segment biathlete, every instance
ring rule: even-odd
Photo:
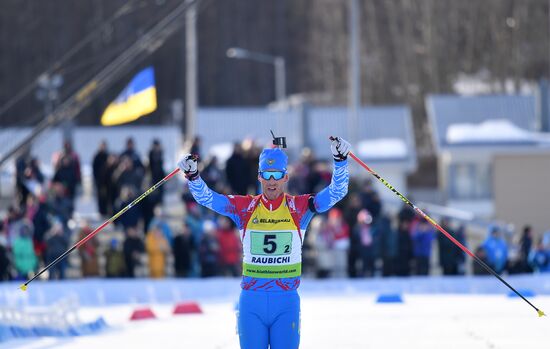
[[[258,176],[262,189],[262,195],[252,196],[222,195],[210,189],[199,175],[196,157],[190,154],[183,157],[178,164],[188,180],[190,192],[198,203],[233,220],[238,228],[243,248],[243,261],[241,289],[238,310],[238,330],[241,349],[294,349],[299,347],[300,337],[300,300],[297,290],[300,284],[302,253],[302,246],[307,226],[315,213],[327,211],[347,194],[349,179],[347,157],[351,147],[348,142],[340,138],[334,138],[331,143],[331,149],[334,159],[334,168],[330,184],[318,193],[294,196],[285,193],[285,185],[288,181],[287,166],[288,156],[279,148],[264,149],[259,158],[259,172]]]

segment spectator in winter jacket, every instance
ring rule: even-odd
[[[98,150],[94,155],[92,164],[95,189],[96,193],[97,205],[100,214],[104,216],[108,214],[108,202],[109,194],[108,195],[109,176],[112,174],[106,172],[107,165],[107,161],[109,154],[107,149],[107,145],[106,141],[102,141],[99,146]]]
[[[372,217],[366,209],[362,209],[357,215],[357,221],[353,235],[358,236],[360,243],[360,250],[362,265],[362,275],[365,276],[370,277],[374,276],[375,259],[374,246],[374,241],[372,227]]]
[[[107,201],[107,216],[111,216],[117,212],[115,212],[116,205],[116,201],[118,198],[119,192],[119,188],[117,183],[117,179],[114,175],[119,165],[119,159],[117,155],[113,154],[108,155],[104,170],[101,175],[102,185],[106,189]]]
[[[51,229],[50,214],[50,207],[47,201],[47,195],[41,195],[38,199],[38,206],[37,210],[32,219],[33,223],[34,229],[33,239],[36,253],[39,258],[43,259],[43,253],[45,249],[45,235],[47,231]]]
[[[11,266],[10,260],[8,254],[7,243],[7,239],[5,235],[0,235],[0,282],[3,281],[7,281],[11,279],[10,270],[10,264]]]
[[[411,222],[415,219],[416,215],[415,211],[407,204],[403,203],[401,208],[399,212],[398,213],[398,218],[399,222],[405,221],[410,222]]]
[[[479,246],[475,251],[475,255],[482,261],[486,264],[488,264],[487,254],[485,249],[483,246]],[[487,275],[490,273],[478,263],[473,263],[473,274],[476,275]]]
[[[54,161],[54,165],[56,169],[60,167],[60,159],[64,157],[64,156],[68,156],[70,159],[75,173],[75,177],[77,181],[77,185],[81,183],[81,173],[80,162],[78,154],[73,150],[72,144],[69,140],[65,140],[63,146],[63,150],[55,155]]]
[[[528,258],[533,246],[533,236],[532,227],[528,225],[525,225],[520,240],[520,249],[519,262],[520,272],[529,273],[533,271],[530,266]]]
[[[121,158],[127,157],[131,161],[132,167],[132,171],[135,171],[137,177],[143,178],[145,170],[144,166],[141,160],[141,157],[135,148],[135,144],[133,138],[129,137],[126,141],[126,148],[120,155]],[[139,189],[141,187],[141,183],[138,186]]]
[[[26,201],[27,197],[30,193],[29,189],[25,184],[26,179],[25,172],[28,164],[30,160],[30,147],[25,147],[20,155],[16,158],[15,165],[16,190],[18,201],[18,205],[19,207],[23,206]]]
[[[455,249],[455,262],[457,263],[458,275],[464,275],[466,271],[465,268],[466,254],[460,249],[457,246]],[[455,232],[455,236],[456,240],[462,244],[467,247],[468,243],[466,239],[466,228],[464,224],[460,224]]]
[[[105,252],[105,273],[108,278],[119,278],[125,276],[126,274],[125,257],[122,251],[120,250],[118,241],[116,239],[112,239],[109,247]]]
[[[305,239],[307,243],[310,238],[312,250],[311,254],[315,257],[314,266],[317,278],[328,278],[330,275],[333,267],[332,254],[332,240],[329,236],[325,234],[326,219],[324,215],[318,215],[313,217],[310,224]]]
[[[123,248],[126,270],[126,275],[131,278],[135,277],[135,268],[139,265],[141,261],[141,257],[145,250],[144,244],[142,238],[138,234],[137,228],[132,227],[128,227],[126,231],[126,236],[125,240],[123,244]]]
[[[340,277],[346,277],[349,243],[349,237],[350,235],[349,228],[343,218],[342,211],[336,207],[329,210],[328,219],[321,230],[320,234],[327,241],[332,256],[333,268],[332,270],[333,276]]]
[[[148,169],[150,173],[152,185],[158,182],[165,176],[164,167],[163,160],[164,162],[164,155],[162,145],[158,139],[154,139],[152,143],[151,148],[148,155],[149,162],[148,163]],[[164,189],[163,185],[156,190],[156,194],[154,204],[161,204],[163,197]]]
[[[243,151],[241,146],[239,143],[235,143],[233,153],[227,161],[225,170],[226,172],[226,177],[229,184],[233,193],[246,196],[249,184],[249,178],[247,174],[250,172],[250,167],[247,161],[243,155]]]
[[[187,205],[187,214],[184,220],[184,223],[189,229],[193,240],[197,242],[197,243],[201,240],[203,232],[203,218],[201,217],[201,213],[199,205],[194,202]]]
[[[460,267],[464,259],[463,253],[452,241],[442,234],[438,234],[437,237],[439,257],[439,263],[443,270],[443,275],[459,275]],[[441,219],[441,227],[455,238],[455,239],[464,244],[464,236],[463,227],[459,227],[457,230],[453,229],[448,218]]]
[[[201,209],[195,201],[188,203],[187,208],[187,213],[184,219],[184,223],[188,228],[191,235],[191,239],[193,243],[194,249],[193,253],[191,255],[191,272],[190,270],[192,276],[199,276],[200,272],[200,264],[198,252],[199,245],[202,240],[203,232],[203,227],[204,219],[201,213]]]
[[[488,264],[491,268],[499,274],[503,272],[506,267],[508,256],[508,246],[506,242],[503,237],[499,227],[495,226],[490,226],[488,232],[488,236],[482,245],[485,250],[487,254]]]
[[[23,219],[23,215],[19,208],[15,206],[9,206],[7,214],[4,220],[2,225],[3,233],[6,236],[8,244],[8,249],[12,246],[15,239],[18,235],[22,224],[24,224]]]
[[[382,209],[382,203],[378,193],[375,189],[373,185],[372,180],[369,178],[364,181],[361,191],[362,205],[368,210],[372,217],[374,222],[376,221]]]
[[[215,224],[211,221],[204,221],[204,232],[199,245],[199,258],[201,269],[201,277],[210,277],[218,275],[219,261],[218,262],[219,252],[219,244],[216,237],[216,229]]]
[[[240,275],[241,247],[241,243],[238,235],[238,231],[234,228],[231,221],[226,216],[219,216],[218,221],[218,228],[216,233],[220,248],[219,262],[222,275],[235,277]]]
[[[140,204],[132,207],[115,221],[120,224],[126,232],[129,228],[137,229],[142,214]],[[121,192],[121,194],[115,205],[117,212],[121,210],[131,203],[136,197],[132,187],[128,186],[123,186]]]
[[[191,267],[191,258],[193,243],[190,232],[188,226],[184,224],[182,231],[176,231],[176,234],[173,240],[172,248],[174,259],[174,266],[176,277],[185,277],[189,276],[190,271]]]
[[[163,234],[161,230],[158,226],[153,226],[152,230],[147,234],[145,244],[146,250],[148,255],[149,273],[150,277],[155,278],[161,278],[165,277],[166,259],[166,254],[168,253],[169,247],[168,243]]]
[[[80,160],[77,153],[73,149],[72,144],[69,140],[65,140],[62,151],[54,155],[54,161],[55,173],[52,181],[63,185],[67,191],[67,195],[73,207],[74,207],[74,201],[78,186],[82,183],[82,178],[80,170]]]
[[[49,204],[51,211],[51,213],[59,219],[65,228],[67,226],[68,222],[72,217],[74,207],[72,199],[68,196],[66,187],[62,183],[56,182],[51,182]]]
[[[173,235],[172,230],[170,226],[166,220],[162,218],[162,210],[160,206],[157,206],[154,210],[154,215],[151,220],[148,226],[148,231],[151,231],[155,227],[159,228],[162,232],[167,242],[171,245],[173,242]]]
[[[409,276],[411,273],[411,262],[413,255],[412,239],[411,238],[410,230],[411,220],[400,220],[398,229],[397,230],[398,252],[395,263],[395,270],[397,276]]]
[[[416,224],[412,231],[413,251],[416,264],[416,275],[429,275],[429,267],[432,248],[432,242],[435,237],[435,230],[428,222],[421,218]]]
[[[375,237],[375,241],[380,241],[374,246],[379,245],[379,254],[382,259],[383,263],[382,276],[390,276],[395,275],[395,263],[398,253],[398,234],[396,230],[392,228],[391,220],[389,216],[383,212],[379,216],[377,221],[373,225],[373,236]]]
[[[91,239],[86,242],[86,243],[79,247],[79,254],[81,258],[81,272],[83,277],[90,277],[99,276],[99,268],[97,250],[99,244],[96,237],[92,237]],[[79,235],[79,241],[87,236],[93,231],[86,221],[83,226]]]
[[[532,250],[529,255],[528,258],[529,263],[535,272],[544,273],[550,272],[550,249],[545,245],[541,239],[537,244],[535,249]]]
[[[209,161],[204,168],[201,173],[202,177],[208,186],[213,189],[221,190],[222,186],[221,185],[223,181],[223,173],[218,164],[217,156],[212,156]]]
[[[79,164],[76,159],[75,159],[69,155],[65,154],[61,156],[58,162],[54,176],[52,180],[53,182],[62,184],[67,191],[68,197],[72,203],[76,195],[77,187],[80,183],[80,171],[77,167],[79,168]]]
[[[359,271],[360,263],[358,262],[362,261],[362,248],[361,237],[357,228],[357,222],[358,214],[362,209],[362,204],[360,195],[357,193],[349,194],[344,214],[345,220],[349,227],[351,232],[350,239],[350,246],[348,256],[348,275],[353,278],[357,277],[362,273]]]
[[[58,257],[65,252],[68,248],[68,240],[64,235],[63,228],[62,224],[58,222],[54,224],[50,230],[46,235],[45,263],[48,264],[54,261]],[[67,259],[63,259],[49,269],[49,276],[50,280],[55,279],[65,279],[65,272],[67,265]]]
[[[119,159],[119,163],[116,169],[113,174],[113,179],[118,189],[117,192],[122,196],[122,188],[126,187],[130,188],[132,193],[136,193],[141,192],[143,179],[143,173],[136,170],[133,163],[131,159],[125,156],[121,156]]]
[[[36,270],[38,262],[34,249],[32,238],[32,228],[27,225],[21,225],[19,231],[19,232],[13,241],[12,248],[15,269],[17,273],[17,277],[20,279],[28,278],[29,274]]]

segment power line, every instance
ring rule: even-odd
[[[81,50],[98,35],[120,17],[127,14],[136,9],[135,5],[139,5],[137,0],[129,0],[117,10],[114,15],[102,24],[100,30],[95,30],[91,32],[68,51],[48,69],[37,76],[45,75],[45,74],[49,75],[62,67],[65,62]],[[8,110],[20,101],[26,96],[34,90],[37,84],[37,79],[26,86],[0,108],[0,117]]]
[[[115,59],[97,74],[86,84],[37,124],[31,133],[0,158],[0,167],[7,160],[16,154],[27,144],[32,141],[40,134],[49,127],[57,125],[61,122],[70,120],[77,116],[82,110],[90,104],[93,99],[108,88],[132,67],[158,49],[173,33],[184,25],[185,21],[185,15],[189,7],[204,4],[199,0],[185,2],[180,4],[150,30],[142,36],[130,47]]]

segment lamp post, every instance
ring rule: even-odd
[[[63,83],[63,79],[61,75],[57,74],[49,75],[51,74],[41,74],[37,80],[38,88],[35,95],[37,99],[43,102],[44,106],[44,117],[46,117],[52,112],[59,97],[59,89]]]
[[[35,94],[36,98],[44,103],[44,118],[48,117],[54,110],[57,105],[59,98],[59,91],[64,82],[62,75],[56,73],[52,74],[44,73],[38,77],[37,83],[38,87]],[[73,121],[65,120],[60,125],[64,141],[66,140],[72,142]]]
[[[282,56],[274,56],[262,53],[247,50],[242,48],[233,47],[228,49],[226,53],[227,57],[237,59],[246,59],[262,63],[272,64],[274,66],[275,80],[275,87],[276,101],[281,102],[285,100],[286,96],[286,83],[285,60]]]

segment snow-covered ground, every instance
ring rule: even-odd
[[[377,304],[374,296],[360,295],[330,296],[310,296],[302,296],[302,339],[300,348],[331,349],[399,348],[418,349],[442,348],[495,349],[508,348],[512,349],[546,348],[550,343],[550,317],[539,318],[534,310],[519,298],[510,298],[503,295],[404,295],[404,303]],[[201,305],[205,313],[197,315],[171,315],[172,307],[165,305],[152,305],[151,309],[156,313],[158,319],[133,321],[128,321],[132,310],[143,306],[120,306],[85,308],[81,310],[82,320],[92,320],[99,316],[104,317],[111,328],[96,335],[70,338],[46,338],[35,340],[20,340],[4,343],[0,348],[34,349],[59,348],[105,349],[110,348],[128,349],[149,348],[168,349],[172,348],[231,349],[239,348],[236,332],[236,321],[233,302],[209,302]],[[537,307],[550,312],[550,296],[538,296],[530,299]]]

